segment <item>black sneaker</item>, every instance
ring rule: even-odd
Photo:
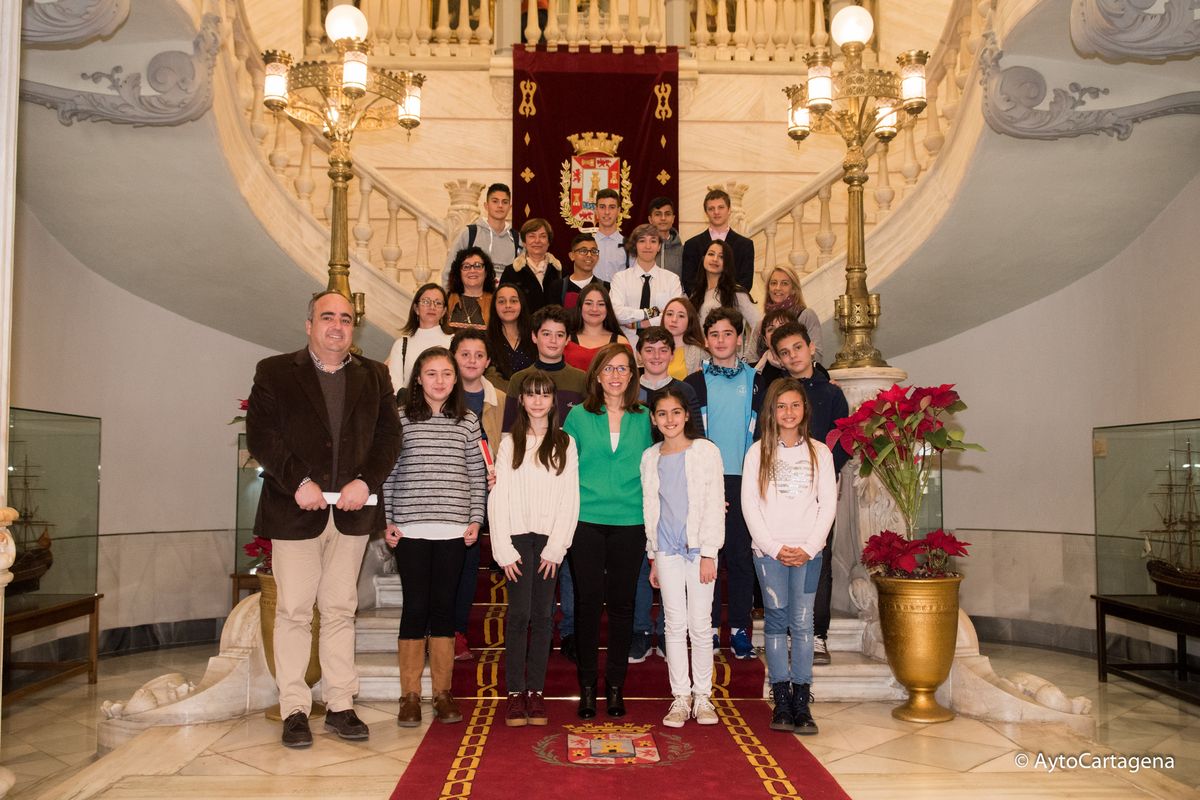
[[[634,631],[627,663],[635,664],[644,662],[649,654],[651,647],[651,635],[647,632],[635,632]]]
[[[282,743],[285,747],[294,748],[305,748],[311,746],[313,741],[307,715],[301,711],[295,711],[283,721]]]
[[[369,738],[369,727],[357,717],[353,708],[342,711],[327,711],[324,723],[325,728],[336,733],[341,739],[350,740],[365,740]]]
[[[569,634],[562,637],[560,645],[560,650],[563,656],[573,663],[577,663],[577,657],[575,639],[574,634]]]

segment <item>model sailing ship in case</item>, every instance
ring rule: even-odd
[[[27,453],[19,464],[10,466],[9,477],[9,501],[21,516],[9,526],[17,552],[15,561],[10,569],[14,577],[6,588],[5,595],[10,596],[36,591],[39,587],[41,578],[53,565],[50,530],[56,525],[39,517],[38,493],[46,489],[37,485],[41,477],[36,471],[41,468],[30,463]]]
[[[1146,568],[1158,594],[1186,598],[1200,602],[1200,506],[1197,501],[1197,465],[1194,460],[1198,454],[1194,452],[1192,442],[1188,439],[1184,448],[1170,450],[1171,458],[1167,467],[1155,471],[1165,474],[1165,481],[1149,494],[1157,498],[1156,507],[1163,527],[1141,531],[1145,536],[1145,554],[1148,559]],[[1182,464],[1177,464],[1177,456],[1182,456]]]

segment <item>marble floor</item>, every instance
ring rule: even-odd
[[[898,800],[936,796],[986,798],[1155,798],[1175,800],[1200,796],[1200,708],[1118,679],[1103,685],[1097,682],[1093,660],[1044,650],[1000,645],[983,645],[1000,675],[1027,670],[1055,682],[1068,693],[1092,697],[1099,727],[1093,742],[1054,726],[981,722],[961,717],[949,723],[924,727],[891,719],[889,703],[815,703],[814,710],[822,732],[803,741],[853,797]],[[97,687],[75,679],[3,708],[0,762],[18,777],[10,797],[50,799],[348,797],[387,798],[418,746],[426,728],[401,729],[392,724],[396,703],[359,704],[359,715],[373,727],[366,743],[344,743],[314,727],[317,742],[309,751],[289,751],[278,745],[279,725],[258,716],[219,724],[152,730],[101,759],[94,757],[101,701],[125,699],[146,680],[174,670],[198,680],[215,645],[142,653],[103,661]],[[1172,769],[1038,768],[1038,753],[1049,759],[1086,753],[1173,757]]]

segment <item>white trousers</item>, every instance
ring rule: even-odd
[[[665,618],[665,648],[672,694],[676,696],[712,696],[713,654],[711,627],[711,616],[715,583],[702,584],[699,577],[700,557],[690,561],[683,556],[656,553],[655,562]],[[688,639],[689,633],[691,642],[691,681],[689,681]]]

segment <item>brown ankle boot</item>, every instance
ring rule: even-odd
[[[422,639],[399,639],[398,644],[398,658],[400,673],[401,695],[397,723],[401,727],[416,727],[420,725],[422,716],[421,712],[420,683],[425,664],[425,655],[426,641]]]
[[[450,691],[454,660],[454,637],[429,637],[429,655],[433,693],[433,708],[436,720],[443,723],[453,723],[462,722],[463,716],[456,701]]]

